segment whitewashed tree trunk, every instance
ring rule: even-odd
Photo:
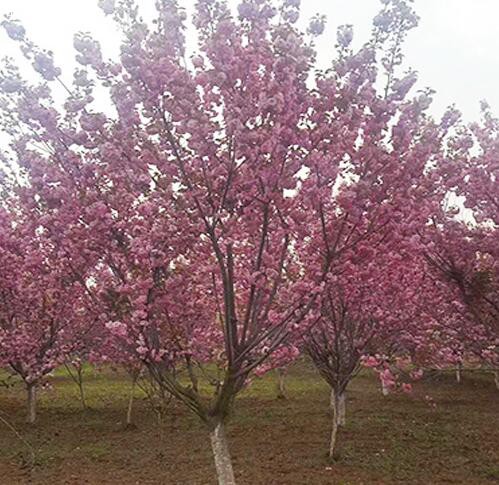
[[[494,370],[494,381],[497,389],[499,390],[499,370],[495,369],[497,370]]]
[[[329,458],[332,459],[334,458],[335,449],[336,445],[338,428],[338,423],[339,415],[338,411],[340,406],[338,397],[333,393],[333,413],[332,426],[330,443],[329,452]]]
[[[346,391],[343,391],[338,397],[338,411],[337,415],[338,423],[339,426],[345,426],[346,424]]]
[[[26,419],[28,423],[33,424],[36,420],[36,383],[28,383],[27,386],[27,415]]]
[[[382,392],[383,396],[388,396],[389,394],[389,389],[383,381],[382,382]]]
[[[287,399],[287,395],[285,383],[286,370],[282,368],[278,368],[276,369],[278,376],[278,384],[277,395],[278,399]]]
[[[456,379],[457,383],[461,383],[462,373],[462,364],[459,362],[456,369]]]
[[[217,476],[219,485],[235,485],[235,480],[228,446],[223,422],[219,422],[214,429],[210,432],[210,436]]]
[[[134,393],[135,389],[136,379],[134,378],[132,382],[131,389],[130,391],[128,404],[126,418],[126,425],[128,426],[132,425],[132,413],[133,409]]]
[[[336,403],[336,398],[334,388],[331,388],[330,401],[330,406],[331,410],[335,411],[335,406],[337,406],[336,410],[337,422],[338,426],[342,426],[346,425],[346,390],[338,394],[338,398]]]

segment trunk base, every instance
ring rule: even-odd
[[[283,368],[280,368],[276,369],[278,376],[278,384],[277,395],[277,399],[287,399],[287,395],[285,383],[285,378],[286,372]]]
[[[36,384],[31,383],[27,385],[27,413],[26,422],[33,425],[36,421]]]
[[[329,458],[331,461],[339,459],[339,454],[336,448],[338,430],[340,426],[344,426],[346,423],[346,391],[335,393],[333,388],[331,394],[331,403],[333,412],[331,436],[329,450]]]
[[[387,396],[389,395],[389,391],[388,387],[383,383],[385,382],[382,382],[382,394],[383,396]]]
[[[219,422],[210,433],[210,437],[217,475],[219,485],[235,485],[235,479],[233,471],[231,459],[228,446],[223,422]]]
[[[337,435],[338,429],[338,425],[336,413],[334,413],[332,423],[331,437],[330,440],[329,452],[328,456],[330,461],[333,461],[338,458],[338,453],[336,449]]]

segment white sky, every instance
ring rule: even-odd
[[[436,90],[433,112],[439,116],[447,106],[455,102],[467,120],[477,119],[479,112],[479,101],[486,98],[495,113],[499,113],[499,0],[415,0],[415,8],[421,19],[419,27],[410,33],[405,47],[406,59],[405,66],[413,68],[419,72],[419,87],[429,86]],[[0,17],[9,12],[22,21],[33,41],[55,53],[56,64],[61,67],[70,66],[69,70],[64,71],[64,77],[71,78],[74,55],[72,45],[73,33],[80,30],[90,32],[102,43],[105,55],[115,55],[119,40],[112,23],[96,6],[98,0],[0,0]],[[303,16],[309,17],[318,12],[326,14],[328,19],[326,32],[318,41],[319,60],[324,63],[333,57],[332,47],[336,41],[336,26],[347,23],[354,24],[357,46],[369,37],[372,19],[381,6],[378,0],[302,0]],[[19,56],[16,46],[2,31],[0,37],[0,57],[6,55]],[[196,0],[179,0],[190,12]],[[152,0],[138,0],[147,9]],[[229,0],[231,4],[237,4],[237,0]]]

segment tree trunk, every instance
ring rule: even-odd
[[[217,475],[219,485],[235,485],[235,480],[228,446],[225,434],[224,425],[221,420],[210,433],[210,437]]]
[[[83,382],[83,372],[81,368],[82,367],[78,368],[77,367],[78,380],[78,384],[79,390],[82,406],[84,410],[88,409],[85,397]]]
[[[337,439],[338,423],[339,413],[338,415],[339,405],[339,400],[336,394],[334,394],[333,403],[333,412],[332,427],[330,443],[329,452],[329,458],[334,460],[335,448]]]
[[[64,366],[68,374],[71,378],[77,385],[79,390],[80,398],[81,403],[84,410],[88,409],[86,402],[83,383],[83,369],[81,364],[72,364],[64,363]],[[75,372],[71,371],[73,366]]]
[[[337,415],[338,425],[341,426],[345,426],[346,424],[346,391],[344,391],[338,395],[338,410]]]
[[[31,424],[35,423],[36,419],[36,383],[28,383],[27,386],[27,419],[26,417],[27,422]]]
[[[276,369],[278,376],[278,383],[277,398],[280,399],[287,399],[287,395],[286,391],[285,380],[286,370],[283,368],[278,368]]]
[[[495,369],[497,370],[494,370],[494,381],[497,389],[499,390],[499,370]]]
[[[462,368],[462,364],[460,361],[457,365],[456,372],[456,379],[457,383],[461,383],[461,379],[462,375],[461,376]]]
[[[389,394],[389,389],[382,380],[382,392],[383,396],[388,396]]]
[[[132,423],[132,413],[133,409],[134,393],[136,381],[137,379],[134,377],[132,381],[132,384],[129,396],[126,418],[126,425],[131,427]]]
[[[192,362],[190,357],[186,357],[188,374],[192,385],[193,390],[197,393],[198,391],[198,380],[193,368]]]
[[[330,408],[334,411],[336,406],[337,425],[342,426],[346,425],[346,390],[338,394],[338,399],[336,404],[336,398],[334,388],[331,388],[330,401]]]

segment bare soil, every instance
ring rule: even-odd
[[[238,484],[256,485],[333,484],[341,485],[410,484],[464,484],[475,485],[499,483],[499,395],[491,375],[465,372],[461,384],[457,384],[452,374],[439,374],[416,384],[413,394],[382,397],[376,377],[366,372],[355,379],[348,392],[347,425],[339,432],[339,458],[332,464],[327,457],[331,415],[328,408],[329,392],[326,385],[308,364],[300,363],[293,367],[287,377],[288,400],[277,399],[277,376],[273,373],[255,381],[239,396],[234,413],[228,425],[228,435]],[[82,411],[76,385],[61,371],[55,376],[52,387],[40,393],[37,425],[24,424],[25,396],[21,386],[8,390],[0,388],[0,417],[8,421],[32,448],[32,452],[10,428],[0,421],[0,485],[25,484],[121,484],[216,484],[207,430],[179,404],[170,403],[165,416],[160,420],[145,395],[137,389],[134,413],[135,426],[126,428],[123,423],[130,384],[126,376],[114,372],[88,369],[85,385],[90,410]]]

